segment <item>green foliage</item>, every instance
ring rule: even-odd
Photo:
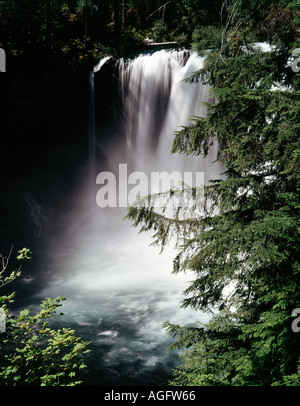
[[[60,54],[61,50],[65,55],[76,57],[77,61],[88,60],[90,54],[102,49],[107,53],[125,56],[133,52],[130,46],[135,47],[140,35],[143,39],[152,34],[156,41],[173,40],[179,41],[181,45],[188,46],[191,41],[193,32],[196,27],[214,24],[222,0],[207,1],[187,0],[157,1],[148,0],[144,1],[136,0],[125,1],[121,0],[108,1],[104,0],[74,0],[66,2],[65,0],[30,0],[26,1],[12,0],[2,0],[0,4],[0,27],[1,31],[0,46],[6,49],[9,54],[20,57],[31,49],[45,48],[49,51]],[[143,41],[139,41],[140,46]]]
[[[6,274],[9,263],[10,258],[12,253],[12,249],[11,249],[8,256],[6,257],[1,254],[0,255],[0,264],[1,268],[0,273],[0,287],[2,287],[7,284],[11,283],[17,277],[21,275],[21,267],[20,267],[16,270],[12,271],[7,277]],[[31,253],[29,249],[25,248],[24,248],[18,252],[19,254],[17,258],[18,260],[29,259],[30,259],[30,255]],[[1,304],[1,300],[0,298],[0,302]]]
[[[154,24],[153,25],[151,32],[153,38],[155,42],[162,42],[167,40],[168,27],[166,23],[162,20],[156,20]]]
[[[205,50],[213,50],[220,49],[221,44],[222,30],[221,28],[217,28],[214,26],[203,26],[198,28],[193,32],[192,38],[193,44],[192,42],[192,47],[200,54]]]
[[[176,341],[169,349],[181,348],[185,350],[181,357],[184,363],[174,371],[174,379],[171,383],[172,385],[193,386],[221,386],[230,385],[235,376],[240,360],[246,355],[246,351],[242,347],[240,338],[238,337],[240,330],[234,318],[234,314],[228,310],[223,310],[219,314],[214,316],[207,324],[198,323],[197,327],[185,327],[175,326],[167,322],[165,326],[168,332],[171,336],[176,337]]]
[[[135,27],[129,27],[125,29],[124,29],[120,35],[120,38],[118,38],[117,42],[114,46],[114,50],[117,54],[122,55],[126,57],[130,57],[135,55],[138,50],[141,49],[143,42],[143,38],[142,36]]]
[[[256,2],[228,1],[224,16],[220,46],[207,56],[205,67],[190,79],[209,83],[215,103],[208,103],[209,113],[207,117],[195,119],[193,123],[176,132],[172,152],[186,154],[207,156],[213,143],[219,142],[218,160],[224,165],[224,180],[211,180],[211,184],[205,187],[204,198],[192,217],[182,209],[171,218],[144,205],[132,207],[127,214],[141,230],[155,230],[154,241],[164,246],[173,234],[177,236],[179,252],[174,261],[174,272],[193,271],[194,278],[184,293],[183,305],[215,314],[210,322],[200,327],[181,327],[166,323],[167,330],[176,340],[173,346],[182,349],[183,365],[175,371],[173,384],[188,385],[298,385],[300,350],[298,335],[291,330],[292,310],[300,305],[300,265],[299,250],[300,237],[299,170],[299,122],[300,111],[299,88],[299,74],[293,71],[288,61],[297,40],[295,21],[299,18],[299,9],[290,6],[289,1],[280,1],[276,7],[272,1]],[[269,40],[277,45],[273,51],[265,53],[255,49],[250,43],[264,31],[268,31]],[[218,28],[215,35],[221,35]]]
[[[80,384],[81,380],[77,377],[86,366],[84,362],[84,355],[88,353],[88,343],[75,335],[75,331],[69,328],[55,329],[50,327],[51,320],[65,299],[61,296],[55,299],[47,298],[43,300],[37,313],[32,316],[29,309],[23,309],[17,317],[14,312],[9,311],[9,304],[14,300],[15,292],[7,296],[1,296],[0,300],[6,319],[6,327],[5,332],[0,334],[0,352],[1,356],[0,375],[0,386],[74,386]],[[20,271],[10,273],[9,281],[1,273],[0,278],[1,284],[11,282],[20,275]],[[29,249],[19,250],[18,260],[28,258]],[[7,259],[4,264],[8,264]]]

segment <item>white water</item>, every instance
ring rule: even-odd
[[[92,209],[86,213],[82,211],[89,196],[90,185],[84,184],[74,205],[72,221],[48,249],[55,254],[51,260],[50,278],[51,282],[39,297],[65,295],[68,300],[64,306],[64,322],[72,322],[79,333],[89,341],[93,341],[94,351],[91,356],[100,375],[105,372],[111,384],[123,382],[156,382],[158,372],[173,366],[165,351],[168,338],[161,324],[167,320],[180,324],[194,323],[198,319],[205,320],[206,316],[180,307],[182,292],[193,275],[172,275],[172,262],[175,255],[174,247],[168,247],[160,256],[158,247],[150,247],[152,233],[139,235],[129,222],[122,220],[127,210],[116,208],[98,209],[94,195]],[[92,162],[92,168],[117,172],[119,163],[127,163],[129,171],[142,171],[148,175],[153,171],[204,171],[206,181],[219,176],[223,168],[213,162],[216,157],[217,146],[213,147],[211,155],[206,159],[199,157],[187,157],[170,154],[174,133],[180,126],[188,124],[193,116],[204,116],[207,110],[200,102],[210,100],[207,85],[182,83],[182,80],[203,66],[203,59],[193,53],[160,51],[150,55],[143,55],[130,62],[119,60],[118,65],[120,88],[121,116],[117,143],[102,142],[101,131],[97,131],[92,123],[92,144],[90,150],[90,160],[94,160],[100,149],[107,159],[104,168],[101,162]],[[93,86],[94,75],[106,61],[101,60],[91,77]],[[104,382],[100,376],[97,382]]]
[[[110,59],[111,59],[111,56],[107,56],[103,58],[102,58],[96,66],[94,67],[93,72],[97,72],[100,71],[100,70],[105,63]]]
[[[216,159],[217,145],[213,146],[210,158],[205,160],[198,157],[188,157],[170,154],[175,132],[182,126],[188,125],[194,116],[206,116],[206,107],[200,102],[207,102],[211,100],[208,86],[199,84],[189,84],[182,81],[196,71],[203,67],[204,58],[200,57],[195,53],[191,53],[187,51],[173,52],[163,50],[150,54],[143,55],[131,61],[120,60],[118,64],[120,83],[120,98],[122,102],[122,123],[121,130],[123,139],[126,144],[118,150],[109,148],[109,154],[111,158],[111,166],[114,167],[116,162],[127,162],[133,170],[151,171],[155,170],[204,171],[207,180],[220,174],[221,167],[216,164],[212,166],[212,161]]]

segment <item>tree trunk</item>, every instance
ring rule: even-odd
[[[46,0],[46,48],[49,49],[51,48],[52,38],[52,26],[51,28],[52,22],[52,9],[51,0]]]
[[[114,28],[115,36],[119,37],[118,36],[120,32],[120,5],[119,0],[114,0]]]
[[[86,50],[87,46],[87,42],[88,28],[88,10],[87,6],[84,6],[84,46]]]

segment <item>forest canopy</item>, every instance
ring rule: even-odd
[[[31,47],[42,47],[66,53],[77,51],[82,58],[92,51],[102,51],[112,53],[130,53],[140,46],[147,36],[162,41],[170,40],[177,41],[183,45],[191,44],[194,29],[206,25],[213,24],[219,20],[220,0],[214,1],[178,0],[163,1],[155,0],[134,0],[130,1],[120,0],[40,0],[34,1],[2,0],[0,4],[0,46],[14,53],[18,54]]]

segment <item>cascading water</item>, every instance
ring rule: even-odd
[[[206,180],[219,175],[220,167],[212,164],[216,156],[217,146],[212,150],[210,159],[202,160],[197,157],[187,157],[170,154],[175,131],[182,126],[189,124],[194,116],[206,116],[206,107],[200,102],[208,102],[210,98],[208,86],[200,84],[190,84],[182,81],[196,71],[203,67],[204,58],[188,51],[172,52],[163,50],[150,54],[142,55],[131,61],[118,60],[117,65],[119,71],[121,110],[121,114],[119,131],[122,135],[122,143],[117,150],[109,150],[110,160],[113,166],[118,162],[125,162],[134,170],[150,171],[169,170],[177,170],[181,171],[196,170],[205,172]],[[109,151],[103,151],[106,155]]]
[[[166,383],[177,358],[165,352],[169,339],[162,327],[162,323],[167,320],[175,323],[186,324],[200,318],[204,320],[205,316],[180,307],[182,291],[186,288],[188,275],[176,276],[171,274],[175,250],[168,246],[161,256],[157,247],[149,246],[151,239],[147,234],[139,235],[129,222],[122,220],[126,213],[126,207],[109,207],[99,208],[96,203],[96,192],[104,185],[96,185],[93,173],[112,172],[119,181],[119,164],[127,165],[128,175],[134,171],[142,172],[149,177],[153,171],[181,171],[204,172],[205,181],[220,176],[222,168],[215,162],[216,148],[207,159],[196,157],[187,157],[170,154],[174,132],[191,121],[193,116],[205,116],[207,107],[200,103],[208,101],[210,96],[208,87],[199,83],[189,84],[182,81],[203,66],[203,58],[187,51],[159,51],[152,54],[146,54],[129,61],[119,60],[116,66],[119,79],[119,104],[110,142],[103,138],[102,129],[95,128],[94,114],[101,114],[94,102],[94,76],[99,75],[101,81],[101,69],[108,58],[102,60],[90,75],[91,95],[90,150],[89,157],[89,185],[84,185],[75,205],[72,219],[65,233],[55,240],[56,257],[51,262],[52,275],[50,284],[40,295],[44,297],[62,295],[68,299],[63,308],[64,316],[62,323],[73,323],[78,333],[85,339],[92,342],[91,346],[92,352],[88,361],[90,372],[89,383],[95,385],[141,385]],[[83,203],[90,198],[89,193],[94,194],[91,212],[83,214],[82,209],[90,206]],[[116,183],[121,190],[124,185]],[[117,195],[121,201],[125,197]]]

